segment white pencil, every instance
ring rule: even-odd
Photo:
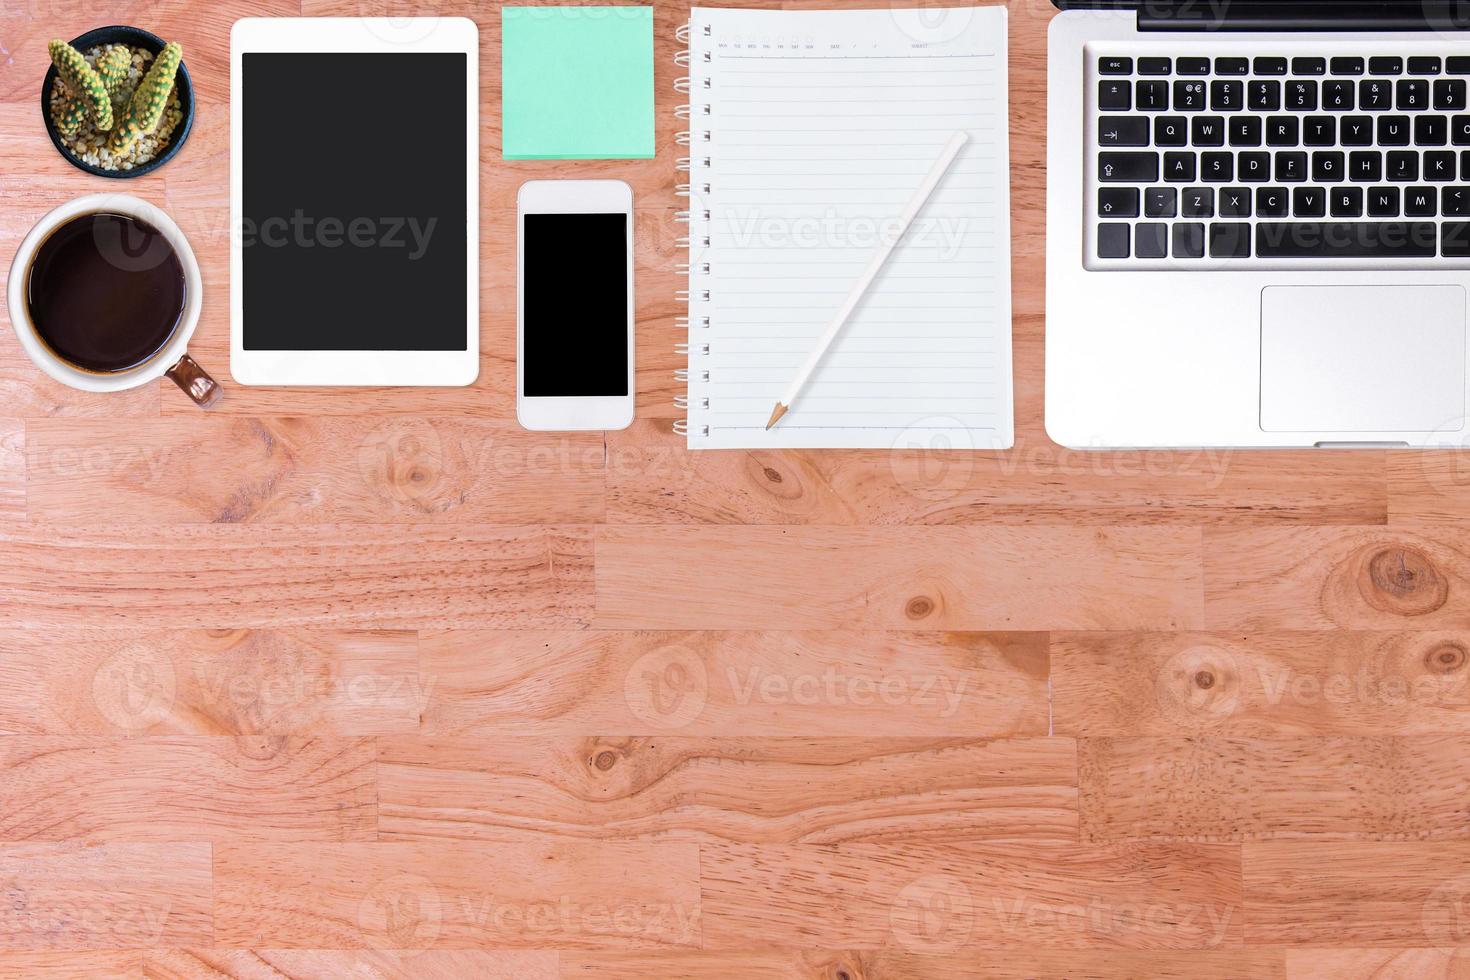
[[[772,412],[766,428],[770,429],[787,413],[814,371],[917,214],[927,201],[968,139],[968,134],[960,130],[951,138],[901,213],[897,231],[881,244],[843,302]]]

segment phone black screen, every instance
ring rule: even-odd
[[[523,362],[524,394],[529,397],[628,396],[628,215],[618,213],[524,214],[522,230],[523,268]]]

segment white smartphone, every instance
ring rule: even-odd
[[[517,345],[517,420],[531,430],[619,430],[631,424],[635,410],[635,342],[632,191],[626,183],[613,180],[540,180],[523,183],[518,194]]]

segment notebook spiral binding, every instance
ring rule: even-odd
[[[686,210],[675,211],[675,220],[687,226],[688,231],[677,239],[677,247],[688,250],[688,259],[677,263],[677,271],[688,276],[687,288],[676,291],[676,300],[688,304],[688,315],[676,318],[676,326],[686,337],[675,345],[676,354],[692,359],[709,355],[712,345],[705,340],[696,340],[696,332],[711,328],[711,317],[696,310],[699,305],[710,303],[710,290],[700,288],[697,278],[710,275],[710,264],[696,252],[710,247],[710,210],[698,205],[711,191],[711,181],[696,179],[695,174],[709,171],[710,157],[691,149],[712,142],[712,131],[707,125],[713,111],[708,103],[699,104],[692,96],[689,102],[676,106],[674,116],[690,127],[676,132],[675,141],[680,147],[691,147],[689,155],[677,157],[675,170],[690,177],[675,184],[675,195],[689,202]],[[709,91],[712,86],[709,77],[700,77],[689,47],[693,33],[692,25],[686,23],[675,31],[676,40],[687,47],[675,54],[674,63],[690,72],[676,79],[673,86],[676,92],[687,97],[697,91]],[[692,398],[687,393],[674,396],[675,406],[686,411],[709,410],[709,398]],[[685,418],[674,422],[673,431],[679,435],[709,434],[709,427]],[[687,367],[675,371],[675,380],[686,385],[692,380],[709,381],[709,372]],[[701,28],[701,37],[711,37],[710,25]],[[699,59],[699,64],[709,63],[711,55],[707,52]]]

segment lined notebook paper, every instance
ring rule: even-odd
[[[694,9],[688,29],[688,131],[679,135],[688,148],[689,201],[689,293],[687,431],[690,448],[813,447],[910,447],[1007,448],[1013,441],[1005,8],[846,11],[759,11]],[[962,128],[972,137],[909,229],[790,412],[773,431],[763,428],[774,405],[951,135]]]

